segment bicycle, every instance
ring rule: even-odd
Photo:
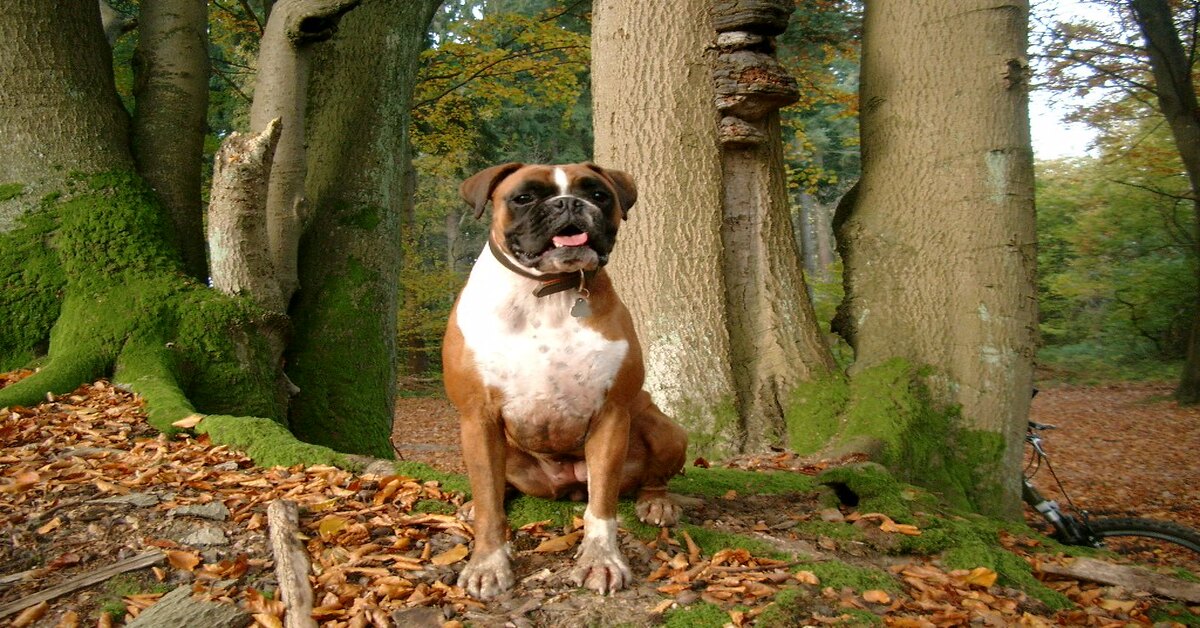
[[[1033,507],[1055,530],[1050,536],[1062,544],[1105,548],[1122,553],[1136,552],[1128,548],[1110,547],[1106,540],[1118,537],[1138,537],[1146,539],[1155,539],[1183,547],[1200,554],[1200,532],[1174,522],[1133,517],[1091,518],[1087,511],[1075,506],[1057,475],[1043,446],[1042,432],[1055,429],[1054,425],[1045,424],[1028,421],[1025,439],[1033,451],[1033,455],[1023,474],[1023,501]],[[1034,485],[1032,480],[1044,463],[1067,502],[1069,511],[1062,509],[1057,501],[1046,498]]]

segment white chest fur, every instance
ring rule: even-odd
[[[473,353],[476,367],[485,385],[498,389],[503,395],[502,411],[506,422],[519,424],[576,423],[589,421],[601,407],[628,351],[628,341],[608,340],[570,315],[569,311],[578,294],[574,289],[539,298],[532,295],[536,282],[519,276],[502,266],[485,247],[474,267],[458,303],[456,320],[466,345]]]

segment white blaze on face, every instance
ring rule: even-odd
[[[554,167],[554,180],[559,189],[559,195],[567,195],[569,191],[569,179],[564,169],[560,167]]]

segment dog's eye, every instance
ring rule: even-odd
[[[610,197],[608,193],[601,190],[597,190],[590,193],[591,199],[597,202],[603,202],[607,201]]]
[[[534,196],[529,193],[523,193],[518,195],[512,199],[514,203],[519,204],[525,204],[530,202],[534,200]]]

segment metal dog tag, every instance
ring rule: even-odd
[[[573,317],[580,318],[586,318],[592,316],[592,310],[588,301],[588,300],[582,297],[578,297],[575,302],[570,311],[570,313]]]

